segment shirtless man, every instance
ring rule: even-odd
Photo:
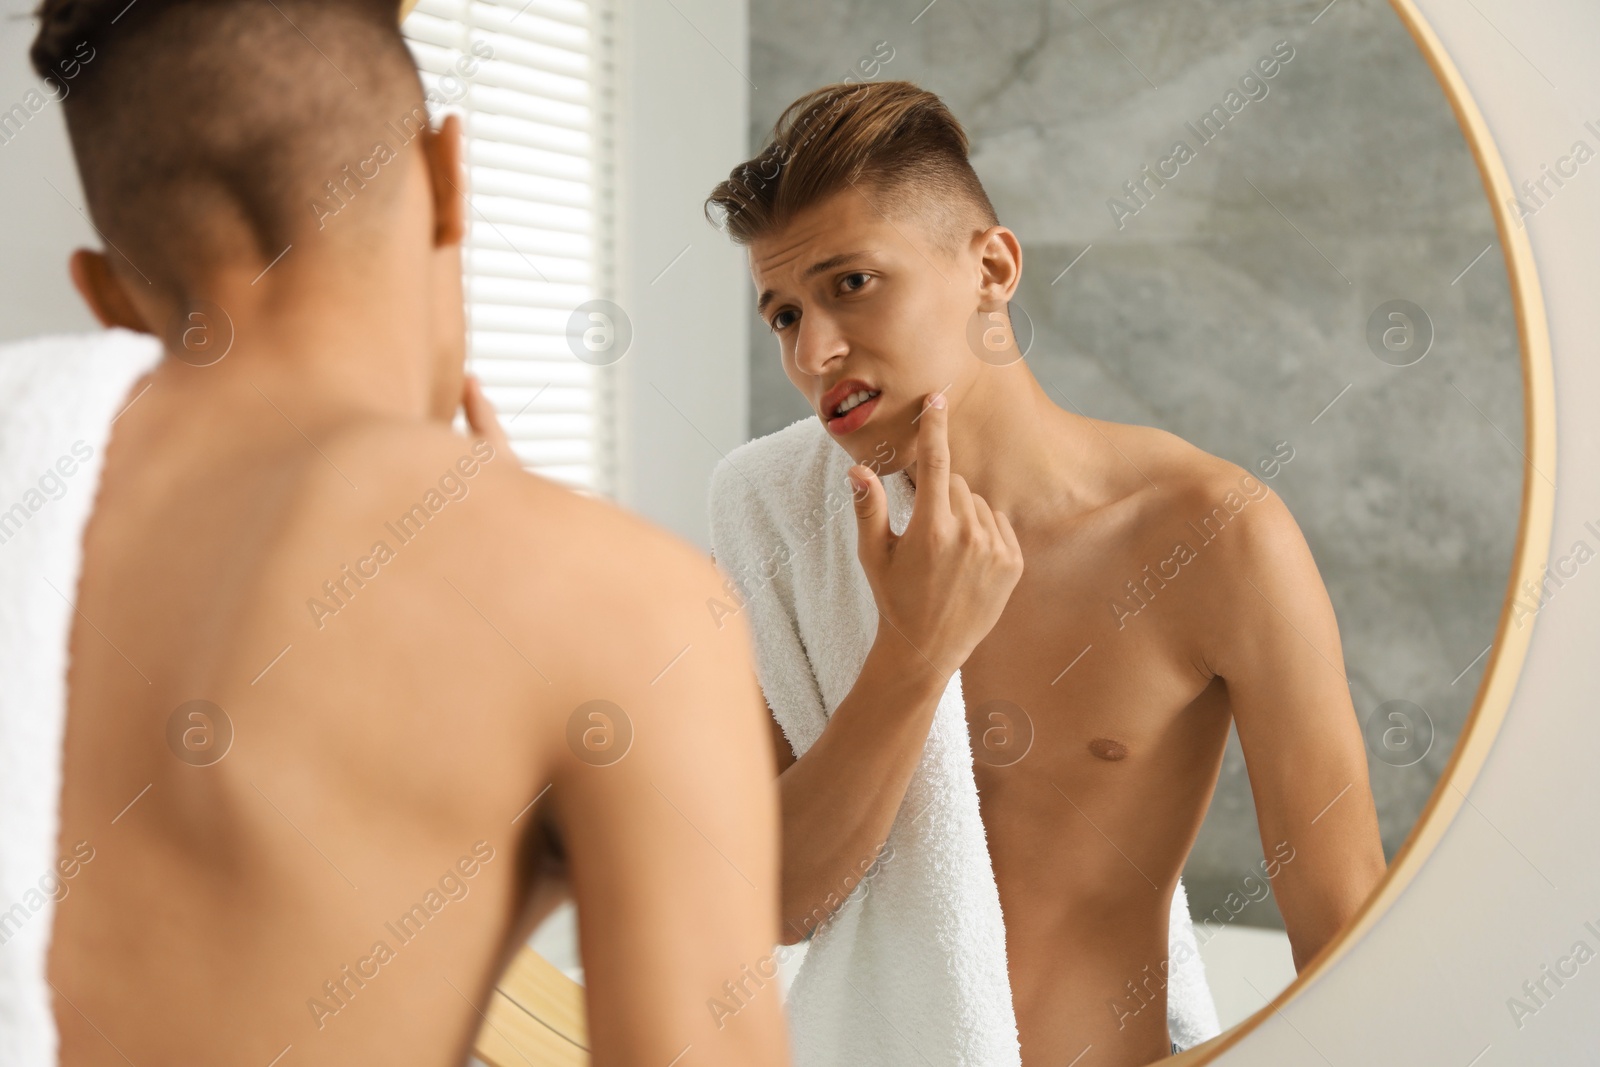
[[[1143,1065],[1169,1052],[1163,985],[1140,982],[1159,1002],[1139,1011],[1128,981],[1164,971],[1171,897],[1216,783],[1230,724],[1236,725],[1249,770],[1263,842],[1297,967],[1305,967],[1353,915],[1385,870],[1362,740],[1344,677],[1337,623],[1307,544],[1284,504],[1249,473],[1158,429],[1107,422],[1058,408],[1022,361],[1005,310],[1021,279],[1022,251],[1015,233],[1000,224],[967,160],[965,135],[937,98],[903,81],[822,89],[790,106],[769,148],[711,194],[733,238],[747,245],[759,314],[776,335],[785,373],[854,460],[859,557],[881,618],[859,679],[799,760],[774,725],[781,774],[784,932],[793,944],[821,900],[885,842],[921,753],[940,694],[959,667],[975,752],[976,783],[1006,929],[1008,966],[1024,1064],[1065,1064],[1093,1045],[1085,1065]],[[999,699],[1019,707],[1033,729],[1032,749],[1021,760],[984,759],[982,707]],[[917,487],[913,515],[902,537],[891,534],[882,477],[903,468]],[[840,416],[840,403],[865,390],[871,398]]]
[[[64,1064],[463,1064],[505,963],[568,886],[577,903],[593,1064],[787,1064],[782,1010],[774,992],[715,1025],[704,1004],[777,941],[777,796],[748,641],[714,640],[702,606],[721,580],[703,553],[622,511],[521,471],[510,449],[450,429],[463,393],[461,136],[454,118],[434,130],[391,0],[121,0],[46,3],[33,61],[44,71],[85,40],[90,53],[64,106],[90,210],[107,250],[74,254],[71,275],[101,322],[164,336],[168,355],[135,388],[115,425],[85,552],[72,639],[60,844],[75,873],[57,912],[48,964]],[[328,181],[344,186],[344,206],[327,219]],[[486,424],[482,394],[467,390],[476,423]]]

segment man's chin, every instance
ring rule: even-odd
[[[901,448],[887,440],[881,438],[876,441],[864,443],[848,450],[855,462],[871,469],[881,480],[906,468],[912,460],[909,450]]]

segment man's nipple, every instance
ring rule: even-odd
[[[1127,757],[1128,749],[1126,745],[1113,739],[1105,738],[1097,738],[1088,742],[1088,749],[1093,756],[1100,759],[1113,762],[1120,761]]]

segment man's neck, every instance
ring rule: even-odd
[[[166,338],[170,357],[162,373],[182,387],[217,396],[261,393],[319,423],[359,414],[426,419],[438,370],[425,287],[351,270],[335,277],[286,270],[277,280],[269,275],[255,282],[217,275],[196,289],[225,314],[187,321],[181,308],[172,315],[181,323],[194,322],[212,331],[212,344],[232,338],[226,355],[212,365],[193,366],[210,356],[173,348],[175,337]]]
[[[983,497],[993,510],[1004,512],[1018,533],[1093,505],[1092,483],[1099,480],[1095,462],[1105,447],[1088,421],[1055,405],[1022,361],[1004,367],[985,368],[962,393],[953,388],[948,398],[951,408],[948,433],[953,473],[960,474],[973,492]],[[915,485],[915,463],[906,472]]]

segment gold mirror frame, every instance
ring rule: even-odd
[[[1494,642],[1472,707],[1449,760],[1419,818],[1378,885],[1349,924],[1285,988],[1255,1014],[1204,1044],[1159,1062],[1177,1067],[1194,1067],[1214,1061],[1328,970],[1373,926],[1416,875],[1458,813],[1497,736],[1525,659],[1533,627],[1512,628],[1512,605],[1524,579],[1538,582],[1545,570],[1553,527],[1555,488],[1544,472],[1555,472],[1554,374],[1545,309],[1527,231],[1510,216],[1516,193],[1482,115],[1453,62],[1413,0],[1389,0],[1442,87],[1475,160],[1489,200],[1504,258],[1518,330],[1524,385],[1524,428],[1522,509],[1506,593]],[[561,1067],[588,1067],[585,989],[532,950],[523,945],[497,984],[473,1053],[492,1067],[510,1067],[531,1062]],[[400,0],[402,21],[417,0]]]
[[[1195,1067],[1213,1062],[1337,962],[1376,923],[1415,877],[1459,812],[1499,732],[1522,669],[1534,626],[1512,627],[1512,607],[1524,579],[1539,583],[1547,566],[1555,499],[1556,436],[1552,353],[1544,304],[1528,233],[1511,215],[1517,194],[1482,114],[1442,43],[1413,0],[1389,0],[1443,89],[1479,170],[1503,252],[1517,326],[1524,385],[1524,424],[1522,509],[1506,594],[1490,655],[1473,704],[1452,753],[1421,814],[1377,886],[1348,925],[1278,995],[1251,1016],[1209,1042],[1159,1062],[1177,1067]]]

